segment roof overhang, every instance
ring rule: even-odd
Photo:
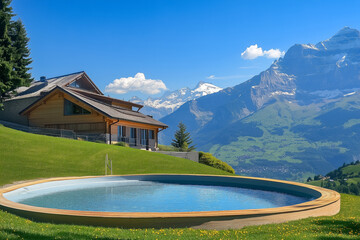
[[[126,105],[138,108],[138,112],[143,106],[144,105],[134,103],[129,101],[126,101],[114,98],[108,97],[104,95],[101,95],[97,94],[87,91],[85,91],[81,89],[75,88],[71,88],[71,90],[77,92],[81,94],[92,96],[92,97],[101,99],[108,100],[113,102],[117,102],[117,103]]]

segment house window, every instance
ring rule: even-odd
[[[149,139],[155,139],[155,134],[154,130],[149,130]]]
[[[64,99],[64,114],[65,116],[72,115],[84,115],[91,114],[90,111],[87,110],[83,108],[78,105],[77,105],[66,99]]]
[[[147,145],[147,131],[146,129],[141,129],[140,132],[141,139],[140,137],[141,141],[142,146],[143,145]]]
[[[137,136],[136,138],[137,133],[136,128],[130,128],[130,144],[133,145],[137,145],[137,139],[136,141]]]
[[[126,135],[126,127],[124,126],[118,126],[118,136],[121,137],[125,137]]]
[[[126,136],[126,127],[124,126],[118,126],[118,141],[126,142],[127,141]]]
[[[70,87],[79,88],[80,88],[80,86],[77,81],[74,81],[70,84],[69,85]]]
[[[130,137],[132,138],[136,138],[136,128],[131,128],[130,131]]]

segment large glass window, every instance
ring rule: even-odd
[[[136,138],[136,128],[131,128],[130,131],[130,137],[132,138]]]
[[[118,141],[122,141],[124,142],[128,141],[126,139],[126,127],[124,126],[118,126]]]
[[[126,135],[126,127],[124,126],[118,126],[118,136],[121,137],[125,137]]]
[[[136,138],[137,133],[136,128],[130,128],[130,144],[136,145],[137,143],[137,139],[136,141],[137,137]]]
[[[149,139],[155,139],[155,134],[154,130],[149,130]]]
[[[64,115],[86,115],[91,113],[87,110],[83,108],[78,105],[77,105],[66,99],[64,99]]]
[[[141,129],[140,132],[141,140],[141,144],[143,145],[147,145],[147,132],[149,132],[145,129]]]

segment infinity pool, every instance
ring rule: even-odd
[[[186,182],[186,184],[174,182],[123,179],[122,177],[105,177],[103,178],[95,178],[59,181],[42,183],[21,188],[4,194],[5,198],[11,201],[32,206],[68,210],[110,212],[183,212],[206,211],[238,210],[253,209],[273,208],[298,204],[311,200],[311,196],[299,196],[273,191],[267,191],[240,187],[236,186],[210,185],[199,182]]]

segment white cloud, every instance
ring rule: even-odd
[[[283,51],[278,50],[280,49],[274,49],[264,50],[256,44],[249,46],[242,54],[241,52],[241,57],[244,59],[250,60],[255,59],[259,57],[264,56],[268,58],[277,58],[281,57],[286,53]]]
[[[276,59],[281,57],[285,55],[285,53],[283,50],[282,52],[278,49],[269,49],[271,50],[264,51],[264,55],[268,58],[272,58]]]
[[[163,81],[160,80],[146,79],[144,74],[142,73],[138,73],[133,77],[131,77],[116,79],[111,83],[106,86],[105,91],[106,92],[110,93],[123,94],[129,92],[135,91],[139,91],[146,94],[151,94],[151,95],[160,93],[163,90],[167,90],[167,88]]]
[[[264,55],[262,48],[255,44],[256,45],[252,45],[249,47],[241,54],[242,58],[247,59],[254,59],[256,58]]]

